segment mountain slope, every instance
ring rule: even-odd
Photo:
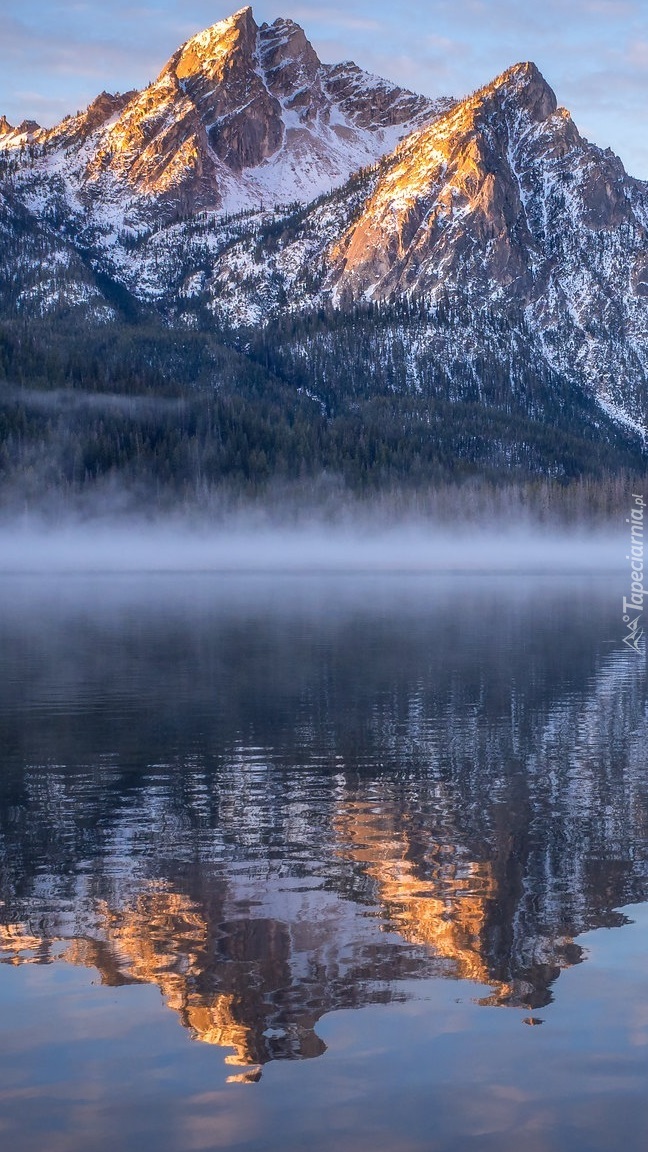
[[[302,423],[297,441],[323,469],[344,470],[345,452],[357,473],[444,475],[466,468],[563,477],[640,464],[648,423],[648,185],[627,176],[619,159],[585,140],[533,63],[518,64],[462,102],[427,100],[362,72],[354,64],[322,65],[298,24],[283,19],[258,27],[248,7],[186,42],[143,92],[99,96],[84,112],[49,130],[0,122],[0,319],[9,320],[12,370],[24,385],[15,320],[31,325],[38,348],[51,342],[52,324],[72,318],[75,379],[96,377],[97,324],[126,328],[123,348],[140,346],[130,329],[144,324],[168,350],[176,329],[226,368],[227,387],[251,405],[272,395],[272,420],[296,401]],[[196,378],[171,354],[160,385],[222,389],[224,379],[206,370]],[[148,376],[148,351],[131,374],[126,351],[105,384],[127,392]],[[266,412],[256,452],[268,461]],[[66,372],[56,370],[56,387],[65,386]]]
[[[237,320],[246,315],[256,321],[284,307],[309,307],[308,281],[316,285],[313,303],[328,301],[344,309],[359,299],[377,301],[412,295],[434,301],[452,297],[462,301],[463,319],[449,353],[469,359],[483,308],[523,317],[539,359],[593,393],[608,412],[636,430],[648,427],[648,185],[628,177],[617,157],[585,141],[533,64],[520,64],[407,139],[365,179],[359,196],[357,180],[306,214],[300,212],[273,225],[259,220],[214,261],[212,275],[203,279],[212,310]]]
[[[541,339],[545,358],[554,367],[591,381],[603,403],[624,410],[630,419],[646,425],[645,383],[648,378],[648,185],[628,178],[619,159],[583,140],[566,110],[558,108],[554,94],[533,64],[519,65],[412,137],[399,149],[361,215],[331,253],[337,295],[345,292],[375,298],[412,291],[434,294],[461,286],[478,307],[484,303],[524,305],[529,323]]]

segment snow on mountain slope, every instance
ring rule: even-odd
[[[3,114],[0,118],[0,149],[17,149],[24,148],[44,131],[35,121],[26,120],[17,126],[11,125]]]
[[[15,193],[10,181],[3,179],[0,165],[0,315],[14,315],[18,313],[40,317],[59,309],[74,309],[77,314],[95,322],[107,322],[118,317],[100,288],[93,270],[78,251],[75,245],[52,220],[31,212]]]

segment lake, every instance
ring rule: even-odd
[[[648,1139],[648,728],[646,659],[622,646],[621,581],[610,575],[358,574],[1,576],[0,580],[0,1137],[11,1152],[185,1152],[214,1149],[340,1152],[612,1152],[645,1149]]]

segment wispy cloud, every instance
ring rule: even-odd
[[[384,29],[384,24],[375,18],[359,15],[354,15],[353,11],[345,10],[333,7],[319,6],[315,9],[311,6],[290,5],[290,18],[298,22],[302,21],[311,25],[315,23],[335,28],[350,29],[356,31],[379,31]]]
[[[641,69],[643,73],[648,71],[648,40],[638,40],[633,42],[628,46],[627,55],[627,62],[634,68]],[[648,88],[648,75],[643,75],[643,78]]]

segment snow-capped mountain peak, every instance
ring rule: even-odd
[[[0,148],[12,149],[29,141],[45,149],[40,171],[60,173],[86,213],[93,208],[98,223],[145,219],[153,214],[168,218],[203,208],[229,213],[297,200],[305,202],[345,182],[353,172],[387,154],[409,131],[436,116],[449,102],[435,102],[365,73],[352,63],[333,66],[322,64],[300,25],[283,18],[258,26],[250,7],[246,7],[192,37],[176,51],[150,86],[121,98],[102,93],[86,111],[47,131],[35,125],[15,129],[0,120]]]

